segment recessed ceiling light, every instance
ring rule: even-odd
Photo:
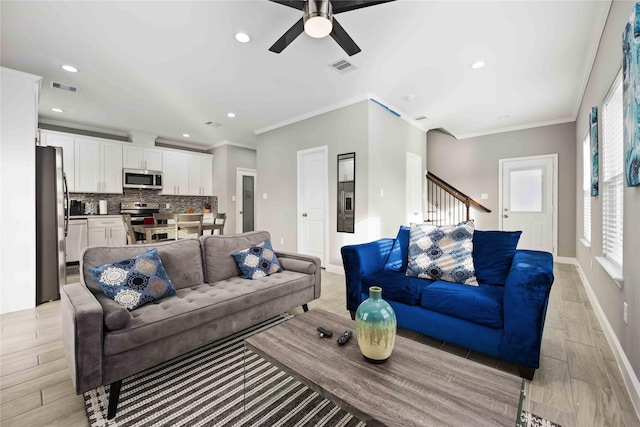
[[[63,113],[64,111],[63,109],[59,108],[52,108],[51,110],[58,113]]]
[[[404,97],[405,101],[408,101],[409,102],[415,99],[416,97],[416,95],[412,94],[410,95],[408,95]]]
[[[482,68],[487,64],[483,61],[476,61],[470,65],[470,68],[474,69],[478,69]]]
[[[73,73],[79,72],[78,71],[78,69],[70,65],[63,65],[62,68],[63,69],[66,71]]]
[[[232,112],[228,112],[230,113],[227,113],[227,117],[231,118],[235,118],[236,116],[236,114]]]
[[[186,138],[189,138],[190,136],[191,135],[187,133],[183,133],[183,134],[182,136]]]
[[[246,43],[250,42],[251,39],[249,35],[245,33],[240,32],[235,34],[235,38],[238,42],[242,43]]]

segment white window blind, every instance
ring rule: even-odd
[[[583,237],[587,242],[591,242],[591,196],[590,192],[591,178],[591,166],[590,143],[590,135],[588,131],[583,141]]]
[[[622,266],[623,252],[623,190],[624,186],[623,165],[623,102],[622,73],[619,73],[604,101],[602,120],[602,125],[603,166],[602,170],[603,216],[603,251],[605,256],[617,265]]]

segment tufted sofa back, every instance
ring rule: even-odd
[[[82,281],[94,292],[101,293],[100,287],[91,274],[89,268],[135,257],[155,247],[158,251],[162,264],[175,288],[180,289],[199,285],[204,282],[203,261],[201,251],[200,241],[196,239],[186,239],[171,242],[145,245],[132,245],[117,247],[90,247],[84,250],[81,256],[82,274]]]
[[[205,281],[208,283],[213,283],[240,275],[241,273],[234,259],[231,254],[236,251],[248,248],[270,238],[270,233],[266,231],[255,231],[237,235],[207,235],[200,238],[204,254],[205,274]]]

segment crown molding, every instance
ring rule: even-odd
[[[515,131],[523,130],[554,125],[566,123],[575,121],[575,119],[570,117],[555,120],[533,123],[510,127],[492,129],[486,131],[459,135],[446,129],[446,131],[459,140],[464,139],[501,133]]]

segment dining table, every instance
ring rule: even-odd
[[[134,231],[145,235],[145,243],[152,243],[154,234],[155,235],[175,233],[175,224],[136,224],[132,226]],[[221,235],[223,232],[224,224],[217,224],[213,222],[202,222],[202,232],[211,230],[212,235],[216,229]]]

